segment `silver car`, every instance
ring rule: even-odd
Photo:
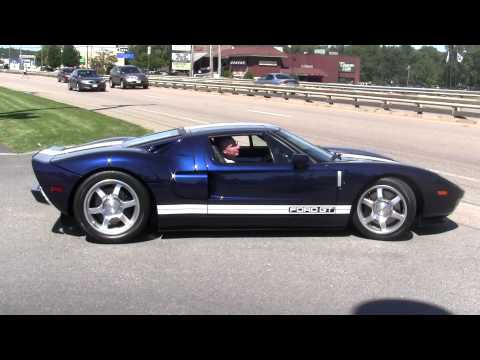
[[[270,85],[291,86],[298,86],[299,84],[298,80],[297,80],[286,74],[282,73],[270,73],[272,74],[268,74],[265,76],[260,78],[255,81],[256,84]]]
[[[136,66],[130,65],[124,66],[115,66],[110,72],[109,82],[111,89],[117,85],[124,89],[127,88],[134,88],[140,86],[147,90],[149,83],[147,76]]]

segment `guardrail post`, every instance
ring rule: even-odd
[[[182,88],[185,90],[187,89],[186,84],[185,85],[184,83]]]
[[[223,92],[220,85],[219,87],[218,85],[218,93],[224,94],[223,93]]]
[[[390,102],[386,100],[384,100],[383,107],[384,110],[390,110],[389,103],[390,105]]]
[[[250,96],[254,96],[255,95],[252,91],[252,89],[249,89],[247,94],[245,95]]]
[[[288,95],[288,91],[287,91],[285,92],[284,93],[283,99],[284,98],[286,100],[290,99],[289,98]]]
[[[359,108],[360,106],[357,98],[354,98],[354,99],[353,103],[356,108]]]
[[[452,108],[452,116],[454,117],[458,116],[458,111],[459,113],[460,109],[461,108],[454,106]]]
[[[210,87],[209,89],[208,85],[204,86],[206,87],[206,92],[211,92]]]
[[[232,94],[236,95],[240,94],[236,91],[236,88],[233,88],[232,93]]]
[[[328,103],[331,105],[335,104],[334,103],[334,102],[331,95],[328,95],[327,98]]]
[[[194,90],[197,91],[198,91],[197,86],[197,84],[194,84]]]
[[[416,104],[417,108],[417,114],[423,114],[423,109],[421,108],[423,108],[422,104],[418,103]]]
[[[312,102],[314,101],[309,98],[309,94],[307,93],[305,93],[305,101],[307,102],[314,103]]]
[[[270,95],[268,90],[266,90],[265,94],[263,96],[266,98],[271,98],[271,95]]]

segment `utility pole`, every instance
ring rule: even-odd
[[[213,77],[213,56],[212,45],[209,45],[209,71],[210,77]]]
[[[410,66],[408,63],[407,68],[407,81],[406,85],[408,88],[409,84],[410,70]]]
[[[221,56],[221,45],[218,45],[218,77],[221,77],[221,67],[222,63]]]
[[[191,52],[190,50],[191,56],[191,64],[190,73],[190,77],[193,77],[194,67],[194,60],[193,58],[194,54],[194,50],[193,52],[194,45],[191,45]]]

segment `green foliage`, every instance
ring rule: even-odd
[[[129,45],[129,51],[135,53],[135,58],[128,63],[138,66],[140,68],[145,69],[149,68],[151,70],[153,69],[168,68],[170,64],[171,54],[171,45],[151,45],[151,52],[150,57],[147,52],[148,45]]]
[[[47,53],[46,64],[54,68],[56,68],[60,66],[62,62],[61,47],[57,45],[49,45],[47,49]]]
[[[98,74],[103,75],[109,73],[112,67],[113,67],[117,60],[116,56],[109,52],[103,51],[98,53],[98,56],[95,57],[91,59],[90,64],[91,69],[95,69]]]
[[[252,73],[249,71],[247,71],[244,75],[244,79],[254,79],[254,77],[253,73]]]
[[[78,66],[80,63],[80,55],[79,51],[75,49],[73,45],[65,45],[63,46],[62,59],[62,64],[65,66],[71,66],[69,67]]]
[[[226,70],[222,70],[222,76],[225,77],[232,78],[233,76],[233,72],[232,72],[228,69],[224,69]]]

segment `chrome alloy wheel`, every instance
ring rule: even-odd
[[[85,197],[83,205],[83,209],[85,217],[94,229],[105,235],[118,235],[127,231],[135,225],[140,213],[140,204],[138,196],[131,186],[122,181],[115,179],[107,179],[99,182],[90,188]]]
[[[407,203],[404,197],[399,191],[392,187],[387,185],[375,185],[364,192],[361,196],[357,206],[357,213],[361,224],[368,230],[376,234],[387,235],[397,231],[403,225],[407,218],[407,211],[408,213]]]

